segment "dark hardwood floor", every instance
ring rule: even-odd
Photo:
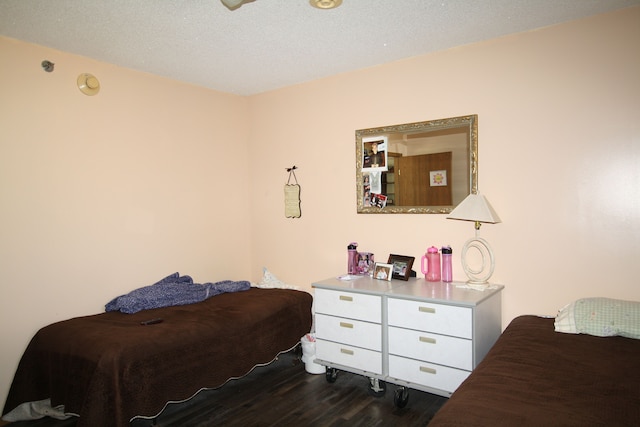
[[[299,357],[299,350],[280,355],[277,361],[265,367],[259,367],[243,378],[231,381],[219,389],[203,391],[188,402],[170,405],[154,420],[135,419],[130,427],[198,427],[221,426],[286,426],[290,425],[335,427],[342,426],[425,426],[447,399],[442,397],[411,389],[407,406],[398,409],[394,404],[395,385],[388,383],[386,393],[381,397],[371,396],[368,391],[369,380],[365,377],[341,371],[334,383],[327,382],[325,375],[307,374]],[[49,419],[11,423],[7,427],[75,427],[75,419],[60,421]]]

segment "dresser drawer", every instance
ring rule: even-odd
[[[472,309],[470,308],[424,302],[406,300],[394,298],[388,298],[388,321],[389,325],[453,336],[472,339]]]
[[[467,377],[471,372],[462,370],[400,357],[389,355],[389,375],[390,377],[448,392],[453,393]]]
[[[322,361],[334,363],[358,369],[364,371],[374,373],[380,375],[382,372],[382,353],[348,345],[325,341],[321,339],[316,339],[316,359]]]
[[[325,314],[377,323],[381,323],[381,312],[382,308],[380,296],[341,291],[322,289],[315,288],[314,303],[315,312]]]
[[[390,354],[405,356],[411,358],[467,370],[472,370],[473,353],[471,340],[405,329],[394,327],[389,327],[389,332],[388,341]]]
[[[381,325],[376,323],[372,323],[320,314],[316,314],[315,322],[316,328],[316,337],[326,340],[341,343],[347,343],[354,346],[361,347],[376,351],[382,351],[381,338],[382,336]]]

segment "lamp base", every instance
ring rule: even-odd
[[[461,255],[462,266],[465,273],[469,279],[466,283],[476,286],[488,286],[488,281],[494,271],[495,263],[493,253],[487,241],[479,237],[475,237],[470,239],[464,244]],[[472,248],[475,249],[479,252],[481,259],[480,267],[475,269],[469,266],[467,255],[468,250]]]
[[[490,282],[486,281],[482,281],[472,280],[471,279],[466,281],[467,284],[479,286],[488,286]]]

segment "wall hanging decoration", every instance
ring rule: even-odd
[[[437,186],[447,186],[447,171],[445,170],[438,170],[434,171],[430,171],[430,186],[434,187]]]
[[[288,180],[284,187],[285,201],[285,216],[288,218],[301,218],[300,199],[300,187],[297,181],[297,178],[294,171],[298,168],[295,165],[290,168],[285,169],[289,172]],[[291,178],[293,177],[295,184],[291,184]]]
[[[100,84],[97,78],[91,74],[87,73],[83,73],[78,76],[77,80],[77,84],[80,91],[86,95],[91,96],[95,95],[99,92],[100,88]]]

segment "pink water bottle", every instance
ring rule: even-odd
[[[358,263],[357,242],[351,242],[348,246],[348,274],[353,274],[354,275],[358,273]]]
[[[441,274],[440,255],[439,250],[433,246],[428,249],[426,254],[422,256],[421,261],[421,269],[427,281],[441,281]],[[426,260],[426,266],[424,265]]]
[[[442,258],[442,281],[447,282],[452,282],[452,250],[450,246],[444,246],[441,248]]]

